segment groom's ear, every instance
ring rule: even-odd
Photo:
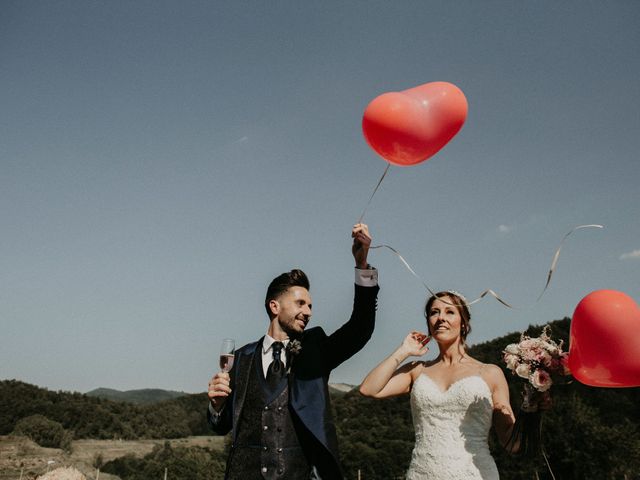
[[[270,311],[272,316],[276,316],[278,315],[280,310],[280,306],[278,301],[274,299],[271,299],[268,304],[269,308]]]

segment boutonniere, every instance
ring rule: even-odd
[[[294,339],[289,342],[286,347],[288,362],[287,375],[291,370],[294,358],[302,351],[302,346],[300,340]]]

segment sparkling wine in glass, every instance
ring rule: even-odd
[[[224,339],[221,346],[220,355],[220,359],[219,363],[221,371],[228,373],[231,369],[234,363],[235,343],[234,339]]]

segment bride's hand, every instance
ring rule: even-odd
[[[422,356],[426,354],[428,350],[426,344],[430,341],[431,337],[421,332],[413,331],[407,335],[403,341],[401,348],[407,356]]]

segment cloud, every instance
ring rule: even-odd
[[[636,259],[640,259],[640,249],[636,250],[634,250],[631,252],[622,254],[619,258],[622,260]]]
[[[511,232],[513,229],[513,227],[502,224],[498,226],[498,231],[505,234]]]
[[[246,142],[247,140],[248,142],[248,136],[244,136],[233,142],[232,143],[231,145],[234,145]]]

